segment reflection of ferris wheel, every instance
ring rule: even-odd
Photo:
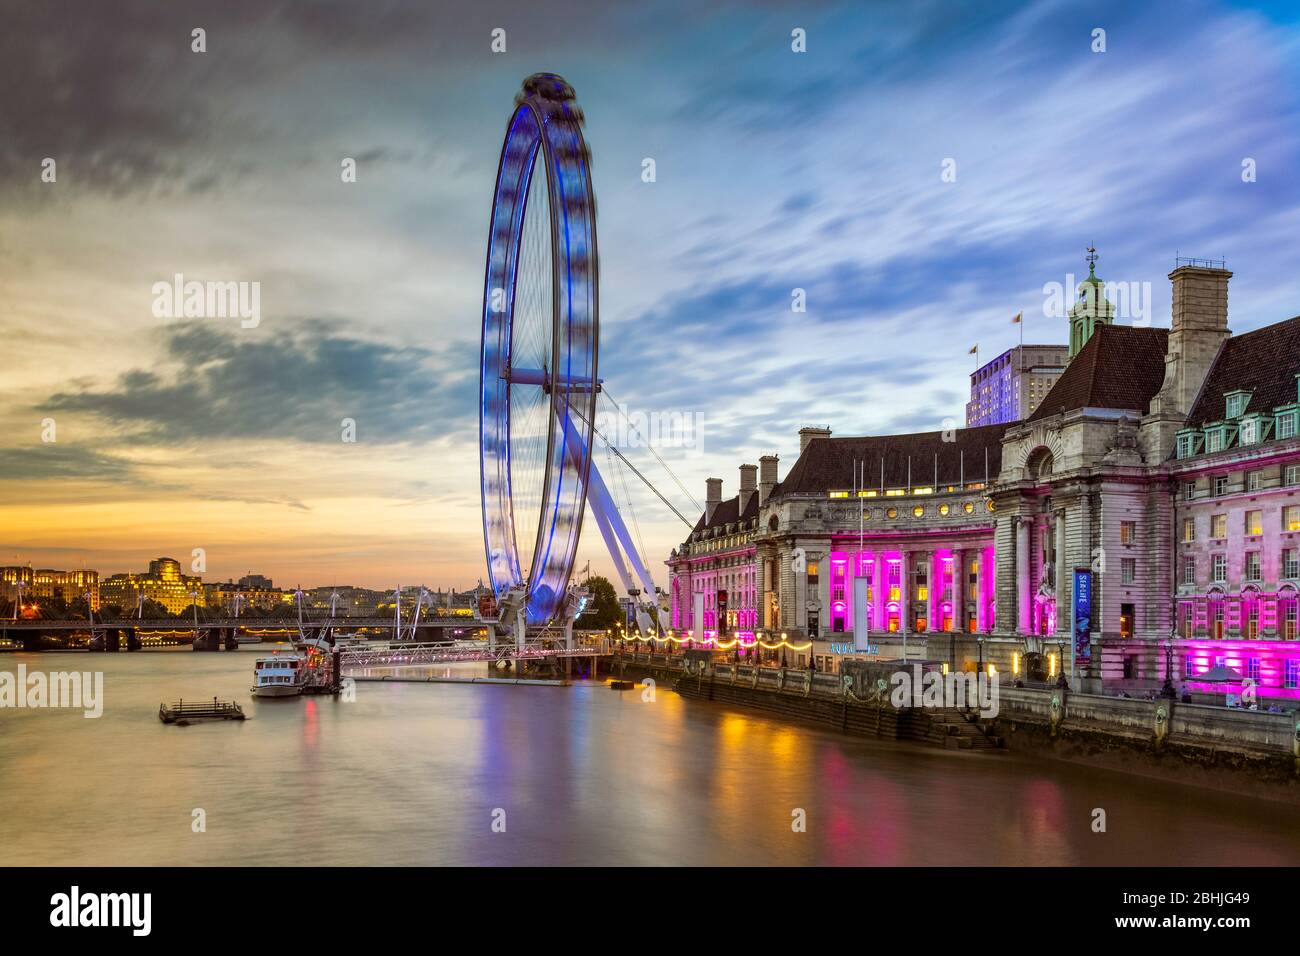
[[[582,132],[583,118],[571,87],[559,75],[542,73],[526,79],[509,122],[499,164],[490,226],[484,299],[481,363],[480,450],[484,535],[491,586],[502,606],[502,623],[514,614],[519,625],[546,625],[573,614],[569,588],[585,508],[588,504],[628,594],[652,599],[657,591],[591,455],[600,382],[597,376],[598,330],[598,261],[590,157]],[[638,578],[628,573],[623,554]]]

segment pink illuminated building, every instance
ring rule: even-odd
[[[754,486],[752,465],[741,468],[741,494],[725,503],[711,481],[709,509],[671,560],[674,628],[716,630],[720,593],[726,591],[728,628],[813,641],[818,666],[832,669],[854,640],[854,581],[866,578],[871,647],[881,657],[923,657],[963,669],[982,666],[1032,681],[1064,676],[1074,689],[1105,693],[1157,689],[1167,677],[1191,693],[1239,693],[1250,680],[1261,703],[1300,701],[1300,317],[1234,336],[1228,327],[1228,272],[1221,261],[1179,260],[1170,274],[1172,315],[1169,327],[1118,325],[1093,256],[1069,318],[1072,358],[1040,403],[1023,421],[939,432],[842,438],[823,427],[801,429],[799,459],[779,482],[775,455],[763,458],[763,479]],[[704,621],[693,621],[691,594],[705,595]],[[1196,680],[1217,667],[1224,682]]]

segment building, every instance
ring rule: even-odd
[[[9,602],[16,600],[20,591],[25,603],[51,599],[58,599],[68,605],[88,599],[92,610],[98,611],[100,606],[100,585],[98,572],[93,570],[75,570],[33,569],[27,566],[0,567],[0,597]]]
[[[251,608],[270,610],[285,604],[293,604],[293,594],[273,587],[270,580],[260,575],[249,575],[241,578],[239,582],[211,583],[202,586],[204,605],[224,614],[234,616],[237,610],[241,613]]]
[[[919,658],[926,653],[925,636],[940,633],[975,636],[994,628],[993,522],[985,491],[999,469],[1001,425],[980,428],[893,436],[835,438],[827,427],[800,429],[800,457],[785,479],[777,481],[777,456],[761,457],[762,479],[754,485],[754,465],[741,466],[738,496],[722,501],[720,481],[709,480],[706,511],[689,537],[670,557],[672,627],[712,637],[722,619],[725,635],[786,634],[794,641],[811,639],[818,666],[834,671],[836,651],[854,628],[854,579],[866,578],[868,626],[881,655]],[[793,662],[800,667],[806,659],[800,653]]]
[[[999,600],[1016,608],[1014,644],[1033,652],[1070,647],[1075,614],[1069,597],[1074,569],[1084,569],[1091,582],[1089,641],[1079,643],[1069,665],[1086,689],[1163,680],[1167,669],[1193,689],[1208,690],[1193,679],[1219,663],[1258,680],[1263,698],[1297,698],[1296,645],[1286,643],[1286,621],[1297,582],[1289,577],[1300,540],[1300,488],[1296,484],[1300,445],[1295,433],[1300,367],[1300,318],[1234,337],[1228,326],[1228,271],[1220,264],[1181,259],[1172,273],[1172,321],[1169,330],[1097,324],[1039,410],[1004,438],[1003,473],[991,494],[998,511]],[[1062,597],[1050,628],[1036,608]]]
[[[722,500],[722,479],[709,478],[706,483],[706,507],[689,536],[670,556],[670,628],[704,634],[754,634],[760,622],[755,556],[755,538],[760,505],[776,483],[777,456],[762,457],[763,482],[756,481],[759,468],[751,464],[740,465],[738,495]]]
[[[1068,347],[1059,345],[1020,345],[1008,350],[972,373],[970,382],[971,398],[966,407],[966,426],[973,427],[1024,420],[1034,411],[1062,373],[1070,357]]]
[[[1300,317],[1225,340],[1185,424],[1176,434],[1174,459],[1168,466],[1174,502],[1176,627],[1183,644],[1183,678],[1189,680],[1216,665],[1225,665],[1257,681],[1267,696],[1296,697],[1300,682],[1300,598]]]
[[[674,628],[716,630],[719,593],[727,592],[728,612],[747,610],[746,589],[752,579],[759,613],[756,628],[814,640],[819,666],[835,666],[836,634],[853,630],[853,580],[866,577],[871,639],[884,657],[920,654],[957,668],[988,667],[1034,680],[1066,675],[1075,689],[1110,691],[1158,687],[1168,674],[1194,692],[1217,689],[1194,678],[1220,664],[1256,681],[1263,700],[1300,700],[1300,317],[1234,337],[1228,328],[1228,270],[1220,263],[1180,259],[1172,273],[1172,324],[1167,328],[1115,325],[1103,284],[1091,267],[1070,317],[1072,358],[1037,407],[1021,420],[954,431],[835,439],[827,428],[802,430],[800,458],[783,481],[760,482],[756,515],[749,498],[711,502],[691,535],[670,557]],[[696,622],[693,606],[704,592],[703,620]]]
[[[162,557],[150,562],[148,572],[142,574],[122,573],[112,575],[102,582],[101,591],[102,601],[105,606],[115,606],[128,614],[134,610],[140,597],[157,603],[173,614],[177,614],[204,600],[204,592],[201,577],[183,575],[179,562],[172,558]]]

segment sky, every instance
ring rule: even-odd
[[[599,214],[601,336],[599,366],[609,396],[637,415],[682,415],[700,427],[694,446],[656,449],[686,490],[643,448],[626,455],[693,522],[710,475],[735,495],[738,465],[778,453],[783,476],[797,460],[799,427],[828,424],[838,436],[932,430],[963,422],[971,370],[1018,342],[1017,312],[1026,342],[1067,342],[1066,320],[1046,315],[1044,285],[1086,275],[1085,248],[1095,245],[1102,278],[1151,290],[1145,311],[1118,320],[1169,325],[1169,274],[1177,255],[1227,260],[1234,332],[1300,314],[1300,14],[1288,4],[1164,3],[481,3],[0,2],[0,563],[139,571],[160,554],[190,563],[200,548],[207,581],[261,572],[283,586],[471,586],[485,576],[479,491],[478,370],[487,225],[500,145],[521,79],[543,69],[566,77],[584,112]],[[157,317],[153,285],[180,273],[188,279],[260,283],[260,319]],[[688,528],[601,447],[595,452],[656,574]],[[610,564],[589,521],[578,562],[606,572]],[[356,182],[342,182],[343,159],[356,160]],[[355,442],[342,441],[342,419],[355,420]],[[205,30],[206,51],[192,50],[194,28]],[[505,30],[505,52],[492,51],[493,30]]]

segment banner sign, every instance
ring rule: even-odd
[[[696,639],[703,639],[705,630],[705,618],[704,614],[705,594],[701,591],[693,593],[691,628]]]
[[[718,589],[716,593],[717,630],[719,638],[728,633],[728,592],[724,589]]]
[[[854,649],[860,652],[872,653],[868,650],[870,646],[868,601],[867,596],[869,582],[866,577],[858,577],[853,580],[853,597],[852,614],[854,637]]]
[[[1083,665],[1089,663],[1091,659],[1090,633],[1091,629],[1092,573],[1088,568],[1075,568],[1073,578],[1073,592],[1074,650],[1076,661]]]

